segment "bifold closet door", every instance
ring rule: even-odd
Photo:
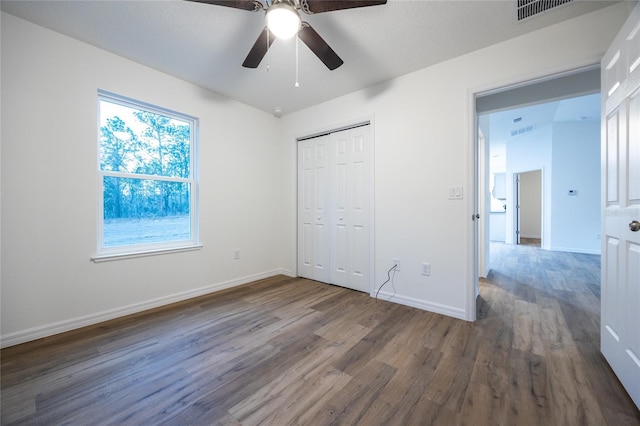
[[[329,173],[330,137],[329,135],[299,142],[298,151],[298,276],[325,282],[330,282],[330,271],[329,267],[330,255],[330,229],[327,224],[329,215],[327,209],[330,201],[329,194],[330,177]]]
[[[331,179],[330,207],[331,243],[331,283],[366,292],[370,291],[371,224],[371,216],[371,156],[370,126],[366,125],[332,134]]]
[[[370,276],[372,231],[371,226],[371,177],[372,147],[369,124],[316,138],[299,142],[298,209],[298,272],[301,276],[370,293]]]

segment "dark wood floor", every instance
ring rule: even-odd
[[[599,354],[599,256],[548,252],[533,247],[494,245],[494,269],[488,280],[481,283],[477,322],[470,323],[374,299],[364,294],[303,279],[277,277],[183,303],[2,350],[1,354],[2,424],[56,425],[61,424],[84,425],[113,424],[148,425],[360,424],[369,425],[640,425],[640,414]]]

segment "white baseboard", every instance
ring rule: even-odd
[[[151,309],[237,286],[278,275],[294,276],[291,270],[285,269],[275,269],[273,270],[225,281],[204,287],[158,298],[122,307],[108,310],[97,313],[19,331],[0,336],[0,348],[4,348],[87,326]]]
[[[593,254],[600,255],[602,250],[598,249],[582,249],[578,248],[558,247],[552,246],[547,250],[555,251],[568,252],[586,254]]]
[[[466,320],[465,313],[463,309],[437,303],[430,302],[419,299],[403,296],[388,292],[381,292],[377,295],[379,299],[388,301],[416,308],[435,313],[444,315],[463,320]],[[375,297],[375,294],[371,295]]]

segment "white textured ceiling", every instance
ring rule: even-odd
[[[258,69],[245,69],[241,64],[264,26],[264,13],[248,11],[179,0],[173,1],[4,1],[0,4],[3,11],[75,38],[269,112],[278,106],[287,114],[440,62],[613,4],[616,0],[579,0],[521,23],[513,22],[513,2],[509,0],[436,1],[432,0],[389,0],[386,5],[330,12],[304,17],[344,61],[344,66],[330,72],[302,42],[299,47],[299,87],[295,88],[295,39],[287,41],[276,40]]]

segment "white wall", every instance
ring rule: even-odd
[[[287,151],[280,143],[280,121],[270,115],[180,80],[6,14],[2,12],[2,180],[1,336],[3,345],[9,345],[107,318],[281,272],[290,273],[286,257],[292,248],[280,246],[281,234],[286,231],[282,217],[289,199],[286,193],[288,177],[281,171],[288,162]],[[96,253],[97,193],[97,92],[99,88],[195,116],[200,118],[200,235],[203,248],[197,251],[94,264],[89,259]],[[241,260],[234,261],[232,251],[237,248],[241,250]]]
[[[492,212],[490,215],[490,241],[501,242],[505,242],[506,238],[506,213],[502,213]]]
[[[600,228],[600,123],[582,122],[554,123],[553,130],[553,152],[552,156],[553,178],[552,194],[553,216],[551,227],[551,249],[556,250],[600,254]],[[575,195],[568,195],[568,190],[576,190]]]
[[[472,216],[474,123],[473,94],[534,78],[597,63],[628,12],[626,4],[619,5],[478,51],[283,117],[286,145],[289,150],[290,169],[289,214],[290,266],[295,263],[295,138],[369,116],[374,116],[375,146],[375,289],[383,282],[392,258],[401,258],[402,271],[395,275],[395,301],[469,319],[473,318],[473,228]],[[464,200],[448,200],[448,185],[464,185]],[[431,262],[431,277],[421,276],[420,262]]]

